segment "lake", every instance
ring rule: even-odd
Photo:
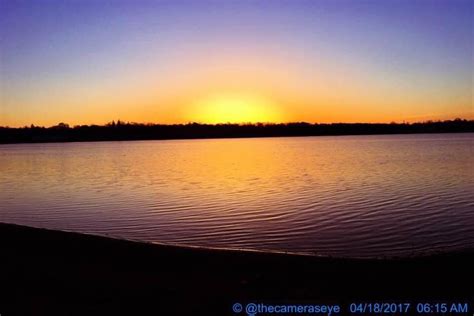
[[[225,139],[64,143],[0,145],[0,222],[88,233],[151,242],[208,247],[290,252],[349,257],[404,256],[474,248],[474,134],[419,134],[404,135]]]

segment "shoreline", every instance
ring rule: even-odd
[[[324,254],[320,254],[316,252],[302,252],[282,251],[267,249],[235,248],[231,247],[227,248],[223,247],[203,246],[187,244],[160,242],[147,241],[135,239],[128,239],[124,237],[105,234],[99,234],[79,232],[68,230],[39,227],[32,226],[7,222],[0,222],[0,230],[2,225],[15,226],[19,228],[25,228],[45,231],[46,232],[55,232],[79,235],[79,236],[103,238],[116,241],[155,246],[158,248],[174,248],[183,251],[189,250],[192,251],[201,251],[214,253],[225,252],[237,254],[245,253],[266,256],[287,256],[307,258],[314,258],[324,260],[338,260],[361,261],[407,261],[424,259],[445,256],[462,256],[471,254],[474,255],[474,247],[472,250],[466,249],[462,250],[444,251],[440,250],[428,252],[412,253],[406,255],[390,256],[385,255],[375,256],[343,256]]]
[[[474,296],[472,269],[474,265],[474,251],[394,259],[353,259],[246,251],[185,247],[138,242],[70,232],[65,232],[0,223],[0,247],[2,253],[0,282],[5,293],[0,296],[0,314],[6,315],[140,315],[150,311],[154,314],[179,315],[232,315],[231,307],[234,302],[305,302],[340,303],[352,300],[471,300]]]
[[[64,123],[47,128],[34,126],[13,128],[0,126],[0,144],[27,143],[49,143],[99,141],[164,140],[195,139],[223,139],[246,138],[281,137],[328,136],[386,135],[400,135],[450,133],[474,133],[474,120],[467,120],[457,119],[450,121],[407,123],[309,123],[304,122],[268,124],[259,123],[253,124],[200,124],[196,123],[167,125],[157,124],[126,123],[101,125],[80,125],[72,127]]]
[[[431,135],[462,134],[474,134],[474,131],[437,132],[422,132],[400,133],[381,133],[359,134],[341,134],[307,135],[300,135],[254,136],[245,136],[201,137],[168,138],[146,138],[114,139],[107,139],[85,140],[62,140],[32,141],[4,142],[0,141],[0,146],[5,145],[37,144],[58,144],[81,143],[87,143],[130,142],[160,141],[177,141],[200,140],[221,140],[244,139],[279,138],[289,138],[330,137],[340,137],[363,136],[391,136],[414,135]]]

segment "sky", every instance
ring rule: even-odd
[[[195,122],[207,123],[244,122],[381,122],[422,121],[432,119],[474,118],[473,93],[473,2],[468,0],[350,0],[279,1],[275,0],[236,1],[66,0],[22,1],[0,0],[0,126],[53,125],[63,121],[71,125],[88,124],[102,124],[119,119],[124,121],[165,124]]]

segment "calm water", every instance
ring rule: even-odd
[[[154,242],[216,247],[298,252],[343,256],[391,256],[474,248],[474,134],[409,135],[238,139],[75,143],[0,145],[0,221],[42,227],[113,236]]]

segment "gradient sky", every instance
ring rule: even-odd
[[[320,1],[263,1],[91,1],[87,0],[55,1],[20,1],[0,0],[0,126],[53,125],[63,121],[72,124],[102,124],[112,120],[161,123],[266,121],[359,122],[417,121],[431,119],[474,118],[473,99],[473,1],[466,0]]]

